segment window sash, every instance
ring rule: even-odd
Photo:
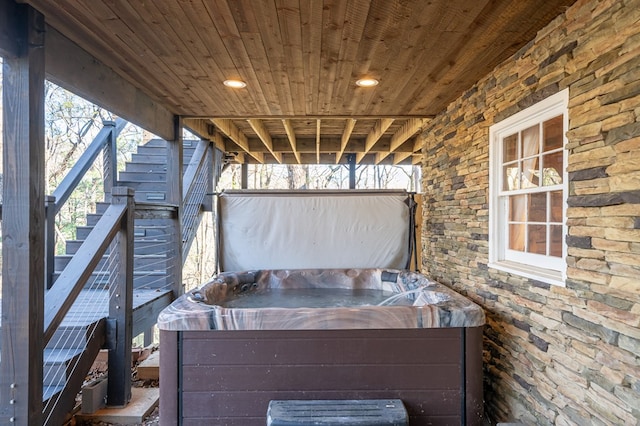
[[[568,88],[490,127],[489,161],[490,165],[489,252],[489,266],[519,275],[563,286],[566,273],[566,200],[568,193],[566,134],[568,130]],[[509,199],[513,196],[560,192],[562,196],[562,221],[558,222],[558,209],[552,211],[553,206],[558,206],[558,199],[555,198],[552,206],[552,195],[547,195],[544,215],[547,221],[540,221],[538,216],[535,222],[526,217],[523,221],[509,219]],[[509,248],[509,224],[524,222],[526,227],[540,224],[545,227],[545,254],[514,250]],[[523,164],[532,159],[537,163],[538,186],[508,188],[505,184],[505,166],[519,167],[519,173]],[[529,147],[529,152],[523,153],[522,132],[533,127],[538,129],[537,143],[538,148]],[[562,226],[561,247],[562,256],[551,255],[559,252],[560,247],[553,245],[553,241],[558,241],[558,229],[549,226]],[[562,130],[544,124],[558,116],[562,116]],[[557,170],[549,175],[545,175],[545,167]],[[560,131],[562,135],[562,143],[558,148]],[[503,145],[506,138],[510,146]],[[555,158],[547,157],[551,154],[556,154]],[[559,158],[558,152],[562,152],[562,159]],[[550,184],[544,187],[545,179]],[[561,179],[555,178],[556,171]],[[531,201],[525,201],[527,207]]]

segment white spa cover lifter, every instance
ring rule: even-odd
[[[410,223],[409,193],[392,191],[224,191],[219,197],[220,237],[220,266],[222,271],[239,271],[259,269],[369,268],[406,269],[409,259]]]

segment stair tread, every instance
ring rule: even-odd
[[[64,386],[60,385],[47,385],[43,386],[43,402],[48,400],[50,399],[57,394],[63,391],[64,390]]]
[[[83,346],[79,348],[45,348],[44,352],[43,357],[45,364],[49,364],[62,363],[67,361],[82,353],[84,350],[84,346],[85,342],[83,340]]]

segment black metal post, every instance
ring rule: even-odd
[[[354,154],[347,154],[347,159],[349,167],[349,189],[356,189],[356,155]]]

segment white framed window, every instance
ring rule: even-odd
[[[566,275],[566,201],[568,190],[566,135],[568,128],[568,88],[490,127],[490,145],[489,150],[490,168],[489,243],[489,266],[515,274],[552,284],[564,286]]]

